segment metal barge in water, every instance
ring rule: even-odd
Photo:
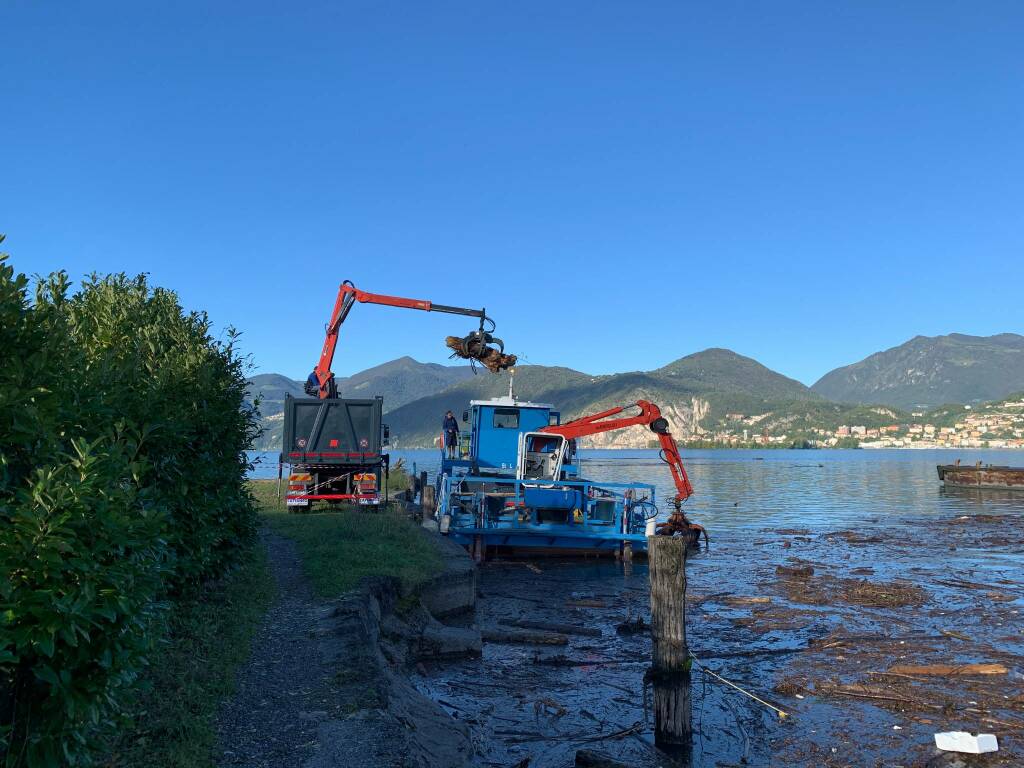
[[[680,507],[692,491],[675,442],[657,406],[642,400],[563,424],[552,405],[522,401],[514,396],[511,379],[508,396],[471,402],[462,419],[470,429],[461,433],[444,453],[436,484],[436,514],[440,532],[471,549],[475,559],[484,559],[489,550],[612,554],[645,552],[649,535],[685,535],[695,540],[704,529],[686,519]],[[581,477],[576,438],[635,425],[648,426],[661,443],[661,456],[671,471],[676,490],[668,515],[659,515],[653,484],[592,481]],[[619,416],[633,406],[639,414]]]
[[[983,465],[980,461],[972,466],[961,465],[959,461],[951,465],[937,465],[938,479],[947,487],[992,489],[1024,491],[1024,467],[1018,467]]]

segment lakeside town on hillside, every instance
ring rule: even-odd
[[[840,425],[834,429],[814,427],[795,433],[780,432],[758,427],[771,414],[747,415],[735,413],[726,414],[726,428],[702,434],[685,442],[691,446],[710,444],[723,447],[793,447],[826,448],[830,447],[875,449],[888,448],[926,449],[965,448],[1024,449],[1024,398],[983,407],[977,410],[966,404],[960,417],[951,417],[948,411],[940,412],[941,418],[928,419],[924,412],[913,412],[910,417],[921,420],[907,423],[894,423],[880,426]]]

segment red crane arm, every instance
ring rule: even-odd
[[[326,336],[320,357],[311,377],[315,376],[319,389],[319,397],[323,399],[334,396],[334,375],[331,369],[341,326],[356,302],[382,305],[408,309],[448,313],[476,317],[480,319],[482,332],[485,321],[490,321],[483,309],[478,310],[438,304],[425,300],[414,299],[370,293],[356,288],[350,281],[344,281],[340,286],[330,321],[326,327]]]
[[[621,406],[571,421],[564,424],[545,427],[538,431],[547,433],[558,434],[570,439],[616,430],[635,425],[649,426],[658,436],[663,459],[669,466],[676,489],[675,501],[677,505],[684,501],[692,495],[693,491],[680,455],[676,441],[669,431],[667,420],[663,418],[657,405],[645,400],[638,400],[634,405],[641,410],[637,415],[611,419],[631,406]]]

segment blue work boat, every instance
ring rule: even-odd
[[[600,554],[643,553],[647,547],[647,536],[657,533],[682,533],[693,536],[699,528],[685,519],[678,506],[692,492],[674,441],[656,405],[638,400],[639,415],[611,419],[632,406],[619,407],[562,425],[559,413],[549,404],[517,400],[510,379],[509,394],[500,398],[472,401],[462,417],[464,427],[454,447],[442,446],[442,463],[436,482],[438,531],[470,549],[478,561],[494,550],[525,550],[532,555],[544,550],[566,554]],[[659,521],[655,486],[647,483],[594,481],[581,477],[576,441],[578,437],[636,424],[646,424],[662,439],[662,458],[670,465],[678,491],[668,523]]]

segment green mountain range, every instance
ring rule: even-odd
[[[1024,388],[1024,337],[1008,334],[985,338],[955,335],[931,339],[920,337],[856,364],[831,372],[810,388],[730,350],[714,348],[688,355],[658,369],[597,376],[565,367],[523,365],[514,370],[514,388],[519,399],[549,403],[562,413],[563,421],[644,398],[658,404],[679,439],[716,442],[723,433],[789,435],[795,443],[843,425],[860,425],[870,428],[911,420],[909,408],[952,403],[964,404],[997,399]],[[404,357],[339,380],[340,394],[351,397],[382,396],[394,448],[430,447],[438,435],[443,414],[450,409],[459,416],[474,399],[488,399],[508,393],[510,373],[496,375],[464,365],[450,366],[423,363]],[[259,396],[265,431],[258,448],[273,451],[280,447],[284,394],[302,396],[302,383],[273,373],[251,378],[252,395]],[[589,447],[646,447],[652,435],[640,427],[588,439]]]
[[[514,386],[518,398],[549,403],[561,412],[564,420],[645,398],[659,404],[674,433],[684,439],[709,437],[737,414],[761,414],[784,425],[787,418],[797,425],[840,420],[858,408],[829,403],[801,383],[783,376],[753,360],[724,349],[710,349],[682,358],[655,370],[603,375],[594,375],[567,368],[544,366],[520,366],[515,369]],[[404,358],[339,381],[343,396],[382,394],[394,448],[426,447],[432,445],[446,410],[461,414],[471,400],[497,397],[508,393],[510,373],[496,375],[480,370],[475,376],[468,366],[434,366]],[[301,395],[301,383],[281,376],[265,375],[252,378],[253,394],[260,394],[265,433],[259,448],[271,451],[280,447],[281,406],[285,393]],[[590,445],[646,447],[652,436],[640,427],[627,431],[591,438]],[[408,393],[418,390],[426,395],[410,400]]]
[[[551,404],[562,413],[563,421],[640,399],[647,399],[659,405],[678,437],[691,437],[732,412],[762,412],[774,407],[804,402],[819,402],[821,398],[804,385],[770,370],[753,360],[724,349],[710,349],[680,359],[656,370],[596,376],[567,368],[539,366],[518,366],[515,370],[514,390],[521,399]],[[500,396],[508,391],[509,374],[482,374],[396,409],[388,415],[393,437],[403,446],[430,444],[437,434],[442,416],[448,408],[460,415],[471,400]],[[632,434],[624,433],[592,438],[590,445],[647,445],[650,434],[637,427]]]
[[[984,337],[955,334],[933,337],[918,336],[899,346],[872,355],[859,362],[830,371],[811,387],[826,399],[840,402],[884,404],[904,409],[922,409],[948,403],[969,404],[1000,399],[1024,388],[1024,336],[1008,333]]]

